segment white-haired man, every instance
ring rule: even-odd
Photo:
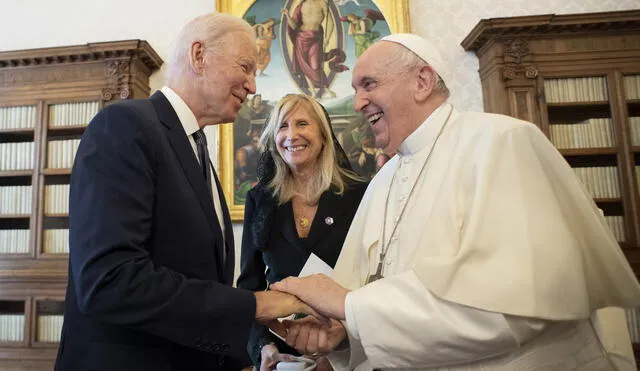
[[[223,194],[209,158],[203,127],[233,121],[247,95],[255,92],[256,49],[253,29],[242,19],[223,14],[209,14],[194,19],[183,28],[169,55],[166,86],[148,99],[117,102],[106,107],[92,121],[83,136],[77,153],[71,178],[70,205],[70,263],[64,325],[55,370],[131,370],[142,371],[177,370],[202,371],[239,369],[247,364],[246,347],[249,330],[255,319],[264,320],[307,309],[302,303],[291,295],[279,293],[256,293],[231,287],[234,263],[234,246],[231,222]]]
[[[376,143],[386,153],[397,153],[372,180],[356,215],[335,268],[334,281],[324,275],[286,279],[271,288],[295,294],[322,313],[339,320],[328,330],[312,323],[293,323],[286,334],[288,342],[304,352],[326,352],[341,344],[349,348],[332,352],[331,359],[336,369],[493,370],[590,370],[635,369],[623,312],[620,308],[598,311],[606,307],[640,307],[640,286],[595,204],[581,186],[570,167],[535,125],[506,116],[482,113],[461,113],[448,103],[447,66],[431,43],[416,35],[402,34],[387,36],[369,48],[357,62],[353,73],[354,107],[365,115],[375,135]]]

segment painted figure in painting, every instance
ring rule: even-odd
[[[256,46],[258,51],[257,68],[257,75],[263,75],[271,60],[271,48],[272,42],[275,38],[274,26],[280,23],[273,18],[269,18],[261,23],[252,22],[248,19],[250,24],[254,23],[253,26],[256,36]],[[255,22],[255,17],[252,18]]]
[[[385,21],[385,19],[381,12],[371,9],[365,9],[364,12],[365,13],[364,17],[359,16],[354,13],[350,13],[345,17],[341,17],[342,22],[349,22],[348,34],[353,37],[355,45],[355,57],[358,58],[374,41],[380,37],[380,33],[378,31],[374,31],[373,28],[378,20]]]
[[[334,0],[334,1],[337,6],[343,6],[350,2],[353,2],[355,5],[360,6],[361,6],[358,0]]]
[[[348,67],[344,66],[345,55],[343,49],[335,48],[327,51],[328,42],[333,36],[336,26],[335,21],[331,15],[328,0],[302,0],[291,13],[288,9],[281,10],[287,21],[287,32],[293,45],[292,60],[292,72],[303,90],[308,90],[310,95],[319,98],[333,98],[337,96],[329,87],[330,82],[324,70],[324,63],[328,62],[332,71],[339,72],[347,71]]]
[[[262,100],[261,94],[256,94],[243,105],[236,121],[243,125],[237,125],[240,133],[246,133],[243,143],[246,144],[237,147],[234,156],[234,185],[235,189],[234,196],[234,204],[243,203],[247,193],[255,184],[257,180],[257,175],[256,170],[259,156],[258,147],[259,139],[265,122],[273,106]]]

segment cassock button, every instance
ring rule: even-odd
[[[333,224],[334,222],[333,218],[329,216],[325,218],[325,224],[329,225],[329,226]]]

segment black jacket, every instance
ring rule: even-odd
[[[246,359],[245,348],[249,331],[255,317],[255,298],[251,291],[230,288],[233,278],[234,256],[232,228],[226,204],[222,198],[226,245],[197,159],[175,112],[163,94],[158,91],[149,99],[118,102],[106,107],[93,119],[82,138],[75,160],[71,178],[70,205],[70,254],[69,277],[62,335],[55,371],[95,370],[184,371],[240,369],[234,365],[237,359]]]
[[[312,252],[332,267],[335,265],[350,225],[366,189],[368,183],[351,183],[340,196],[330,190],[322,193],[308,236],[303,239],[299,238],[296,229],[291,202],[277,206],[277,201],[266,187],[260,184],[249,191],[245,205],[245,213],[241,259],[241,272],[236,286],[254,291],[261,291],[267,289],[267,282],[273,283],[289,276],[297,276]],[[282,353],[297,354],[295,350],[291,348],[270,333],[265,326],[255,324],[252,329],[247,349],[254,364],[259,367],[260,359],[260,349],[265,343],[275,342]]]

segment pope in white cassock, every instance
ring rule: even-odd
[[[375,135],[377,146],[395,155],[372,180],[355,217],[331,279],[322,275],[286,279],[270,288],[295,294],[320,312],[336,320],[330,328],[320,326],[309,319],[289,324],[286,341],[305,353],[332,351],[329,358],[335,369],[511,370],[636,370],[622,307],[640,307],[640,286],[603,217],[564,159],[535,125],[503,115],[459,112],[448,102],[447,67],[434,47],[420,36],[396,33],[371,46],[358,60],[353,71],[354,108],[366,116]]]

